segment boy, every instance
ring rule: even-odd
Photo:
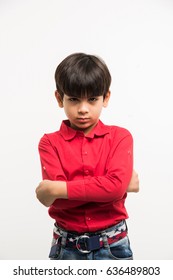
[[[127,228],[125,220],[129,218],[124,205],[127,194],[127,191],[138,191],[138,178],[136,173],[133,169],[133,142],[131,134],[125,129],[115,126],[104,125],[99,118],[103,107],[107,107],[110,96],[111,75],[105,63],[99,58],[93,55],[89,55],[82,53],[75,53],[65,58],[58,66],[55,73],[56,89],[55,96],[60,108],[64,108],[68,120],[63,121],[59,131],[52,133],[46,134],[40,139],[39,148],[42,170],[43,180],[39,185],[36,190],[37,197],[41,203],[49,208],[49,214],[55,221],[55,226],[53,234],[53,241],[49,257],[52,259],[69,260],[79,259],[84,260],[133,259],[133,255],[131,250],[127,232]]]

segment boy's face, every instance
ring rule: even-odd
[[[72,128],[83,131],[87,135],[97,123],[98,121],[103,107],[107,107],[110,96],[110,92],[108,92],[103,101],[103,96],[91,97],[85,97],[79,98],[71,96],[65,95],[64,96],[63,101],[61,98],[58,92],[54,92],[59,105],[62,108],[64,108],[65,113],[70,122]]]

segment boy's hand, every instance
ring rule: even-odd
[[[36,194],[39,201],[44,205],[48,207],[54,202],[56,198],[55,199],[54,191],[54,187],[52,183],[53,181],[48,180],[44,180],[41,182],[40,183],[36,189]]]
[[[36,194],[38,199],[44,206],[48,207],[53,204],[54,201],[58,198],[67,198],[67,196],[66,183],[61,181],[56,181],[46,180],[42,180],[36,189]]]
[[[139,190],[139,182],[138,175],[134,169],[132,175],[128,188],[127,187],[127,192],[138,192]]]

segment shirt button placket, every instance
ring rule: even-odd
[[[84,170],[83,168],[84,172],[84,176],[88,176],[89,175],[89,171],[90,170],[86,169],[86,161],[87,161],[86,157],[88,154],[88,153],[86,149],[86,145],[85,144],[86,140],[84,137],[82,147],[82,152],[83,164]]]

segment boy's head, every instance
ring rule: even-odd
[[[65,113],[70,123],[71,127],[77,130],[82,130],[86,135],[90,132],[98,122],[101,112],[103,107],[107,107],[110,95],[109,89],[111,81],[111,77],[108,69],[104,62],[99,58],[95,56],[82,53],[75,53],[65,58],[58,66],[55,73],[55,78],[57,90],[56,89],[55,95],[58,102],[60,108],[64,108]]]
[[[74,53],[65,58],[58,66],[55,73],[55,79],[57,91],[62,99],[64,98],[64,94],[69,96],[78,97],[103,96],[103,100],[109,90],[111,82],[111,76],[109,71],[106,65],[102,59],[96,56],[83,53]]]

